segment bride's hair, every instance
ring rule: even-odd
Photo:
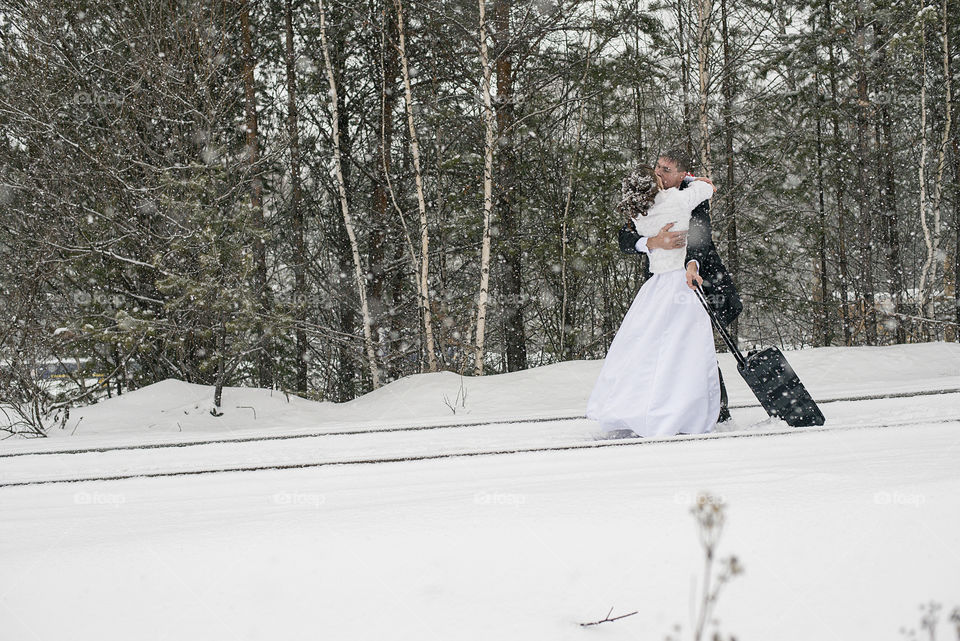
[[[622,198],[617,208],[620,213],[630,218],[647,215],[650,208],[659,189],[653,168],[646,166],[640,166],[623,179],[622,186]]]

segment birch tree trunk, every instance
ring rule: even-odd
[[[478,302],[475,356],[475,375],[479,376],[483,374],[484,344],[489,280],[490,246],[490,226],[493,203],[492,192],[492,174],[495,138],[494,129],[495,122],[491,96],[491,80],[492,74],[488,56],[485,0],[479,0],[479,19],[480,59],[483,77],[482,84],[484,122],[485,134],[483,188],[483,230],[480,267],[481,273]]]
[[[345,184],[343,164],[341,160],[340,137],[340,119],[337,84],[330,56],[326,32],[325,9],[323,0],[318,0],[318,12],[325,69],[329,86],[328,104],[331,116],[336,178],[344,225],[349,237],[353,260],[363,323],[365,347],[373,389],[380,387],[380,375],[373,340],[370,315],[366,292],[366,282],[355,231],[349,208]]]
[[[919,189],[919,214],[926,254],[922,267],[917,294],[917,314],[922,317],[927,312],[927,287],[931,269],[934,264],[934,252],[935,248],[933,235],[928,220],[925,166],[927,157],[927,139],[926,60],[926,28],[923,10],[925,2],[921,0],[920,27],[920,41],[921,63],[920,67],[921,81],[920,110],[921,152],[918,169]]]
[[[409,62],[406,51],[404,10],[402,0],[396,0],[398,33],[398,49],[400,57],[400,64],[404,85],[406,109],[410,139],[410,145],[413,163],[418,204],[420,216],[421,245],[420,254],[420,277],[419,288],[421,310],[424,328],[425,347],[429,372],[437,371],[437,361],[435,351],[429,288],[429,242],[428,223],[421,167],[419,143],[413,116],[412,92],[409,69]]]
[[[383,79],[383,87],[381,99],[380,148],[378,171],[385,189],[375,192],[375,203],[376,211],[385,211],[387,196],[401,224],[405,244],[393,243],[394,249],[393,260],[399,262],[405,257],[405,248],[411,264],[410,274],[417,296],[419,312],[421,301],[420,259],[414,247],[405,215],[397,200],[396,193],[390,177],[392,164],[390,150],[392,146],[393,134],[392,115],[396,101],[395,84],[400,73],[397,42],[400,34],[390,31],[398,27],[398,20],[394,20],[387,7],[397,5],[385,3],[383,9],[383,32],[381,38],[381,68]],[[401,301],[402,293],[403,271],[396,270],[393,277],[384,285],[389,285],[390,296],[393,301]],[[391,364],[390,376],[400,376],[400,371],[398,365]],[[379,205],[381,196],[384,200],[383,206]]]

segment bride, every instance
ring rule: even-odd
[[[644,283],[628,311],[610,347],[588,402],[586,416],[600,423],[604,438],[644,437],[711,432],[717,420],[720,404],[717,364],[710,319],[693,292],[694,282],[701,283],[696,260],[684,266],[686,247],[675,249],[650,249],[649,266],[653,276]],[[674,222],[673,231],[689,229],[690,212],[703,201],[712,197],[715,189],[708,179],[697,178],[682,190],[675,188],[666,189],[651,168],[641,167],[623,180],[623,198],[618,209],[632,220],[639,235],[654,236],[666,224]]]

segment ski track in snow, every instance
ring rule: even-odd
[[[952,608],[959,588],[960,562],[955,541],[960,512],[956,459],[960,438],[956,423],[895,429],[818,430],[796,438],[712,439],[479,459],[452,459],[400,465],[351,466],[87,484],[9,488],[0,492],[0,592],[6,617],[0,638],[20,641],[167,639],[181,641],[367,639],[487,641],[492,638],[545,641],[662,639],[679,623],[689,637],[690,605],[703,562],[689,508],[698,491],[709,489],[729,506],[719,555],[737,554],[747,571],[723,590],[717,610],[723,632],[744,640],[897,639],[900,626],[917,626],[919,604],[934,599]],[[639,609],[633,618],[583,631],[577,623],[601,619],[613,606],[615,615]]]
[[[293,469],[338,465],[392,463],[456,457],[499,455],[626,446],[644,446],[725,438],[794,436],[822,431],[903,427],[959,421],[960,393],[937,389],[924,396],[898,396],[832,402],[825,405],[826,425],[820,428],[791,428],[779,421],[768,419],[760,406],[741,407],[733,411],[734,426],[713,434],[598,442],[593,439],[594,422],[581,418],[404,427],[320,434],[294,434],[220,440],[83,449],[8,452],[1,454],[0,488],[49,483],[66,483],[222,473]]]

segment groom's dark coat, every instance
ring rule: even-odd
[[[723,324],[728,325],[735,320],[742,310],[742,303],[731,277],[724,267],[712,238],[709,206],[710,200],[704,200],[692,212],[687,239],[687,251],[685,264],[692,260],[698,261],[700,274],[704,281],[703,288],[708,304]],[[640,253],[635,249],[636,242],[642,237],[636,231],[631,221],[619,230],[619,243],[621,251],[630,254]],[[646,277],[650,277],[648,263],[645,262]],[[684,189],[689,184],[685,180],[678,189]]]

